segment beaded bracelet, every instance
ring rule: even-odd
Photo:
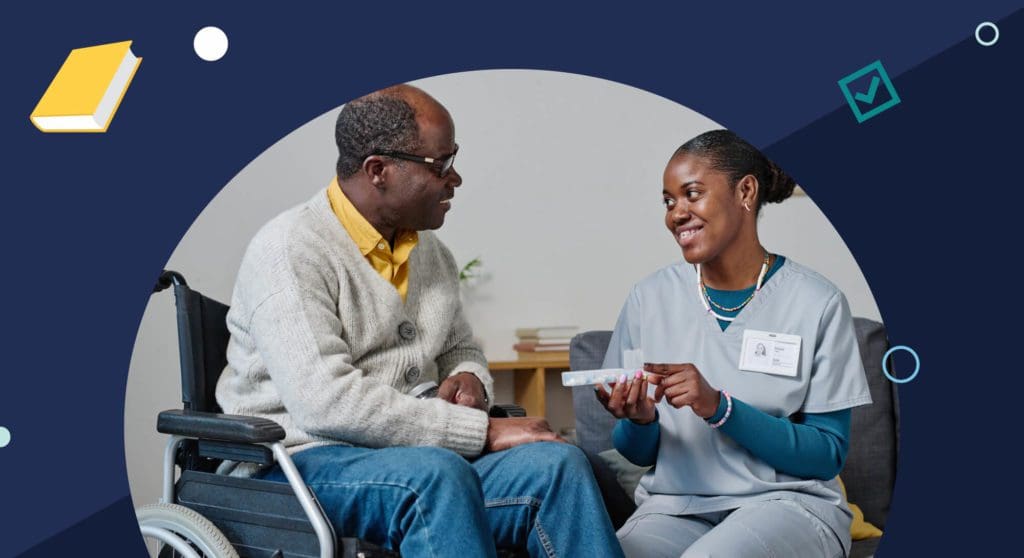
[[[709,426],[716,429],[720,427],[728,420],[731,415],[733,405],[731,397],[727,391],[723,390],[721,392],[726,399],[727,403],[727,408],[725,413],[723,417],[718,421],[714,423],[710,423]]]

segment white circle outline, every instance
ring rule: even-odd
[[[981,23],[976,27],[975,34],[975,38],[980,45],[987,47],[994,45],[999,40],[999,28],[993,23],[986,21]],[[983,41],[980,35],[981,30],[986,26],[991,27],[995,34],[991,41]]]

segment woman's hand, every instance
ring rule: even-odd
[[[690,406],[694,413],[704,419],[712,417],[717,410],[720,400],[720,392],[709,385],[696,367],[691,363],[675,364],[666,364],[644,363],[644,370],[651,374],[648,378],[649,382],[657,386],[655,396],[658,402],[664,396],[673,407],[678,408]]]
[[[607,410],[617,418],[627,418],[639,424],[649,424],[656,419],[655,406],[656,400],[647,396],[649,383],[641,372],[637,371],[633,378],[628,378],[624,375],[620,377],[620,381],[612,384],[612,390],[610,394],[602,385],[598,385],[595,391],[597,398]]]

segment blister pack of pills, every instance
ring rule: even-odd
[[[620,377],[625,375],[629,378],[633,378],[637,371],[636,369],[616,368],[608,369],[586,370],[562,372],[562,382],[563,386],[568,387],[603,384],[611,384],[619,381]],[[646,376],[646,372],[642,373]]]

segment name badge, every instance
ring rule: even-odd
[[[787,334],[758,331],[749,329],[744,331],[739,366],[740,370],[766,373],[792,377],[797,376],[801,341],[800,336]]]

